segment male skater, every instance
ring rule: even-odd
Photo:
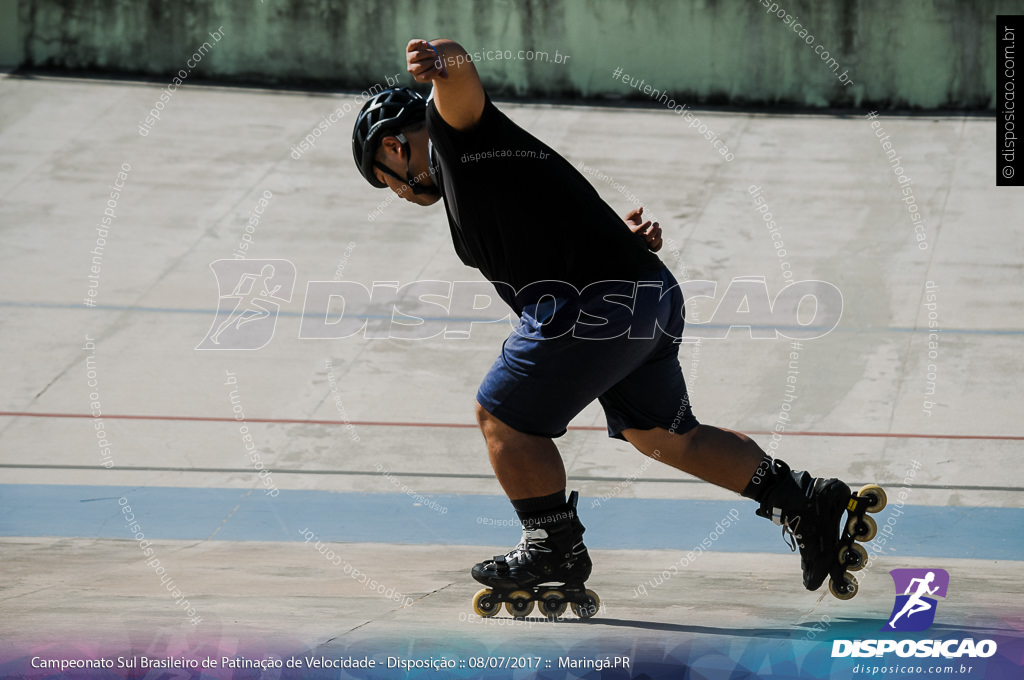
[[[592,564],[582,540],[584,528],[577,516],[575,492],[566,500],[566,472],[553,439],[563,435],[570,420],[596,398],[605,410],[610,436],[628,441],[642,453],[759,503],[758,515],[774,520],[800,549],[804,587],[816,591],[836,564],[841,517],[852,494],[846,483],[791,470],[741,433],[698,423],[692,413],[677,353],[683,326],[683,298],[674,277],[654,253],[662,246],[660,226],[642,219],[642,208],[620,219],[581,174],[552,149],[513,123],[491,102],[465,49],[451,40],[414,40],[407,43],[407,68],[417,82],[434,84],[429,101],[405,87],[382,91],[364,105],[354,126],[353,155],[361,174],[373,187],[388,188],[411,202],[426,206],[443,200],[456,253],[466,265],[479,269],[521,318],[478,390],[476,413],[496,476],[523,523],[523,539],[515,549],[473,567],[475,580],[504,592],[556,581],[578,590],[589,576]]]

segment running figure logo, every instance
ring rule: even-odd
[[[936,611],[937,601],[930,596],[946,597],[949,581],[949,573],[942,569],[897,569],[889,571],[895,583],[897,596],[889,621],[882,630],[908,632],[923,631],[930,627],[934,621]]]
[[[287,260],[254,260],[220,259],[209,264],[216,278],[219,292],[218,310],[206,338],[195,348],[201,350],[228,349],[255,350],[267,346],[274,334],[280,305],[291,301],[296,275],[295,265]]]

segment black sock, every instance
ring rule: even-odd
[[[766,454],[765,455],[750,481],[748,482],[741,495],[760,503],[764,498],[769,486],[772,477],[771,472],[773,468],[773,459]]]
[[[516,500],[512,500],[511,502],[521,522],[534,521],[563,513],[568,509],[565,493],[565,489],[547,496]]]

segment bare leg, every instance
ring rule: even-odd
[[[683,434],[673,433],[661,427],[649,430],[629,429],[622,432],[627,440],[643,453],[669,465],[716,485],[741,494],[753,477],[765,455],[764,451],[752,440],[742,433],[702,424]]]
[[[477,403],[476,410],[478,422],[487,444],[491,463],[497,478],[510,500],[517,500],[542,497],[564,490],[566,486],[566,475],[563,462],[557,448],[551,439],[523,433],[513,429],[495,417]]]

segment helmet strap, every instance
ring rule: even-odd
[[[412,175],[410,167],[410,147],[408,139],[401,133],[394,135],[402,145],[403,152],[407,157],[406,176],[407,177],[403,178],[386,166],[378,161],[373,164],[384,173],[396,180],[407,184],[414,194],[427,194],[438,195],[442,193],[438,186],[425,186]],[[433,180],[434,173],[430,172],[429,151],[428,152],[428,172]]]
[[[406,182],[415,195],[425,194],[438,195],[442,192],[435,186],[426,186],[422,184],[422,180],[415,177],[411,174],[410,163],[411,159],[410,148],[407,138],[401,132],[395,135],[401,144],[407,159],[406,176]],[[429,147],[428,145],[428,174],[429,172]]]

